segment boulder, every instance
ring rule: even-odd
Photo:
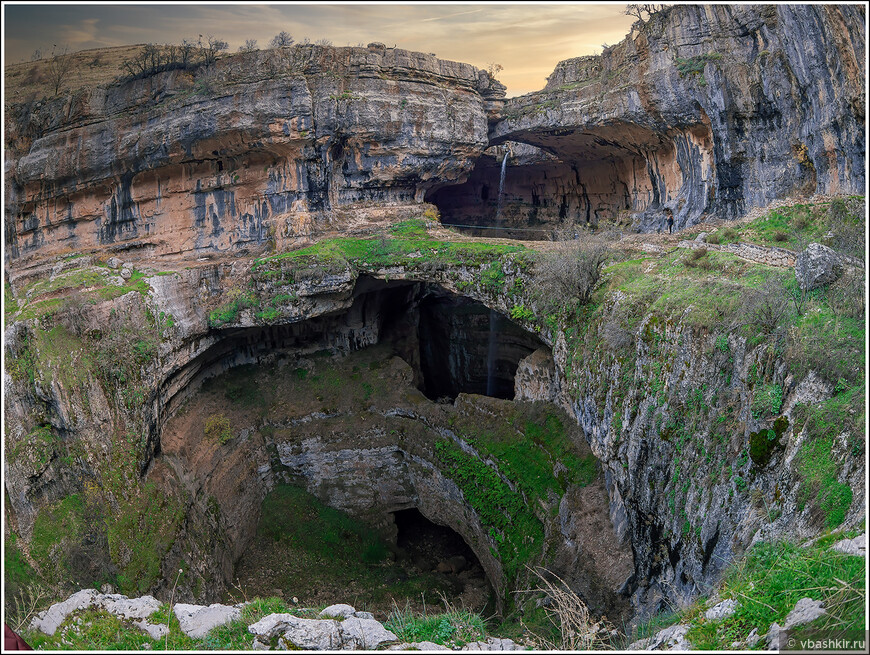
[[[383,625],[376,620],[353,617],[345,620],[339,624],[343,649],[366,650],[374,650],[385,644],[397,641],[397,636],[390,631],[385,629]]]
[[[354,616],[356,612],[355,608],[346,604],[334,604],[322,610],[318,615],[320,619],[329,618],[346,619]]]
[[[53,635],[62,622],[73,612],[90,608],[102,609],[114,615],[128,620],[137,619],[146,619],[159,609],[161,603],[149,595],[131,599],[121,594],[101,594],[93,589],[86,589],[75,593],[66,600],[52,605],[49,609],[42,612],[31,622],[31,628],[39,630],[49,635]]]
[[[277,637],[280,649],[309,650],[336,650],[341,648],[343,642],[338,620],[302,619],[286,613],[284,614],[273,614],[266,617],[248,627],[249,632],[255,636],[257,642],[268,643]]]
[[[510,639],[506,639],[491,637],[483,641],[479,641],[468,643],[461,650],[474,651],[497,651],[520,650],[524,649]]]
[[[793,609],[788,615],[785,620],[784,629],[787,630],[795,626],[809,623],[826,614],[823,602],[811,599],[806,597],[799,600]]]
[[[161,624],[153,624],[145,620],[140,620],[133,623],[153,639],[157,640],[165,636],[169,631],[168,626]]]
[[[74,594],[64,601],[52,605],[47,609],[37,615],[30,624],[31,629],[40,631],[48,635],[53,635],[62,622],[74,611],[88,608],[99,595],[95,589],[85,589]]]
[[[254,648],[259,648],[277,639],[279,649],[326,650],[372,650],[398,640],[396,635],[384,628],[382,624],[373,619],[354,616],[356,610],[348,605],[335,605],[322,611],[321,616],[339,616],[345,620],[339,621],[330,618],[318,619],[304,619],[288,614],[271,614],[248,627],[248,631],[255,636]]]
[[[677,624],[661,630],[651,637],[640,640],[629,645],[627,650],[691,650],[691,643],[686,640],[685,636],[689,629],[688,625]]]
[[[405,642],[387,647],[387,650],[410,650],[429,651],[452,650],[445,646],[428,641],[422,641],[420,642]]]
[[[780,627],[778,623],[774,622],[770,627],[766,636],[766,648],[769,650],[779,650],[786,641],[785,636],[785,631]]]
[[[838,253],[826,246],[816,243],[811,243],[797,258],[795,265],[795,274],[801,289],[807,291],[812,290],[837,280],[843,271],[842,259]]]
[[[705,618],[708,620],[721,620],[729,617],[735,613],[738,603],[732,599],[728,599],[719,603],[705,612]]]
[[[179,622],[180,629],[188,636],[192,638],[202,638],[213,628],[241,618],[241,613],[239,609],[219,604],[213,604],[208,607],[204,606],[179,603],[174,606],[174,612]]]
[[[102,598],[94,599],[109,612],[117,616],[129,619],[145,619],[149,617],[159,609],[161,604],[157,599],[149,595],[131,599],[121,595],[115,594],[106,594]]]
[[[834,544],[831,549],[849,555],[866,557],[866,535],[862,534],[852,539],[844,539]]]

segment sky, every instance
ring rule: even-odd
[[[6,64],[29,61],[37,48],[49,54],[53,47],[69,46],[71,51],[141,43],[174,43],[209,35],[228,41],[233,52],[248,39],[256,39],[260,48],[267,47],[271,38],[281,30],[289,32],[297,41],[327,39],[337,46],[365,44],[375,41],[410,50],[435,53],[440,58],[468,63],[486,69],[491,62],[504,66],[497,78],[508,86],[508,97],[541,89],[559,60],[602,52],[602,45],[618,43],[628,32],[634,19],[623,14],[624,3],[425,3],[323,2],[255,4],[238,2],[216,3],[110,3],[52,4],[4,2],[4,52]]]

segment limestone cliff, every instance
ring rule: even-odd
[[[563,62],[542,93],[499,103],[504,90],[476,68],[387,48],[289,48],[230,56],[196,77],[177,71],[81,92],[11,114],[5,231],[7,258],[4,483],[9,517],[37,560],[52,568],[66,554],[80,580],[116,578],[163,594],[181,560],[195,572],[188,596],[214,601],[230,578],[264,489],[291,471],[340,506],[351,492],[322,481],[337,471],[364,483],[382,482],[395,509],[412,503],[453,526],[478,550],[499,593],[511,592],[500,547],[509,531],[487,524],[463,481],[423,438],[410,445],[383,431],[397,421],[396,407],[379,407],[376,432],[345,425],[325,437],[304,433],[275,436],[287,423],[256,418],[224,443],[203,444],[199,432],[166,430],[206,382],[240,365],[272,366],[279,356],[345,355],[387,341],[406,364],[400,384],[421,389],[409,402],[426,406],[480,392],[483,378],[495,380],[493,395],[557,402],[576,419],[601,467],[597,486],[569,492],[559,465],[546,470],[555,487],[535,497],[510,477],[508,461],[458,438],[452,443],[545,528],[549,563],[603,606],[630,597],[640,615],[705,592],[729,561],[756,539],[859,524],[863,508],[862,315],[834,302],[854,271],[808,312],[789,318],[788,332],[746,332],[740,299],[755,297],[762,281],[792,275],[740,257],[740,248],[704,253],[705,269],[687,247],[612,263],[587,307],[535,294],[539,255],[520,245],[464,240],[438,229],[429,200],[454,217],[488,218],[498,199],[492,183],[499,157],[508,156],[506,218],[512,226],[595,223],[628,211],[639,229],[656,229],[667,206],[681,228],[711,214],[730,218],[777,197],[804,191],[854,191],[863,187],[863,14],[856,6],[694,7],[669,8],[601,57]],[[595,580],[587,554],[634,563],[632,578]],[[488,331],[501,332],[506,347],[486,364]],[[328,427],[331,411],[323,405],[305,415]],[[353,456],[355,437],[372,443],[371,453]],[[377,225],[377,238],[347,236]],[[488,145],[519,144],[482,154]],[[443,494],[442,504],[419,498]]]
[[[537,161],[519,158],[508,167],[505,220],[516,227],[542,221],[594,224],[613,219],[620,212],[633,215],[635,227],[645,232],[662,228],[665,209],[671,210],[678,228],[696,223],[706,216],[733,218],[777,198],[814,193],[859,192],[864,187],[865,47],[864,7],[856,5],[679,5],[665,8],[615,46],[607,47],[602,55],[560,61],[542,91],[507,100],[490,134],[490,143],[521,142],[544,150]],[[460,208],[479,201],[482,185],[493,189],[498,177],[490,160],[484,160],[467,185],[451,190],[454,222],[471,222],[484,211]]]
[[[373,44],[369,48],[293,47],[239,54],[219,60],[203,72],[171,71],[95,89],[81,89],[69,98],[13,108],[8,141],[15,156],[7,170],[10,202],[5,209],[9,256],[21,260],[90,248],[134,248],[147,257],[188,256],[281,246],[325,228],[350,230],[366,223],[404,218],[434,182],[458,178],[469,169],[487,143],[487,99],[504,95],[503,87],[472,66]]]

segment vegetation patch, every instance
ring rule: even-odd
[[[233,437],[230,421],[224,414],[213,414],[206,419],[204,430],[206,438],[216,441],[222,445],[230,441]]]
[[[460,647],[469,642],[486,639],[485,625],[482,618],[477,614],[464,610],[460,610],[445,603],[446,611],[442,613],[434,613],[422,616],[412,612],[408,605],[401,609],[395,606],[384,626],[396,635],[400,641],[407,642],[427,641],[450,647]]]
[[[705,237],[707,243],[724,244],[742,241],[767,246],[783,247],[797,252],[802,251],[810,241],[821,243],[845,254],[864,259],[866,239],[863,222],[864,216],[861,210],[861,196],[846,198],[838,198],[828,202],[811,204],[801,203],[773,209],[755,220],[733,227],[720,228]],[[811,161],[804,155],[808,164],[812,165]]]
[[[827,614],[813,623],[790,631],[789,636],[798,639],[803,635],[831,637],[851,632],[863,634],[865,573],[863,558],[844,555],[828,549],[831,539],[806,547],[788,542],[756,544],[743,559],[729,570],[718,593],[722,599],[733,599],[737,601],[736,613],[726,619],[711,621],[704,617],[705,603],[701,601],[680,617],[680,622],[689,623],[690,630],[686,637],[698,650],[715,650],[730,649],[732,642],[744,639],[755,628],[760,635],[765,635],[774,621],[783,626],[786,617],[800,599],[806,597],[823,602]]]
[[[477,512],[483,525],[488,528],[490,537],[497,546],[494,553],[498,556],[508,581],[514,581],[523,566],[534,559],[541,551],[543,544],[543,527],[540,521],[530,509],[520,493],[511,489],[495,470],[476,457],[465,452],[453,442],[447,439],[436,442],[435,451],[442,473],[456,483],[462,491],[465,499]]]
[[[802,511],[808,502],[822,514],[824,524],[829,530],[838,527],[844,520],[853,499],[853,492],[850,485],[838,481],[839,463],[830,455],[833,449],[835,436],[828,436],[810,440],[801,447],[795,459],[798,465],[798,472],[802,480],[798,493],[798,508]]]
[[[394,600],[402,602],[406,599],[419,602],[423,593],[431,599],[440,591],[449,591],[450,587],[442,577],[426,570],[412,577],[393,559],[391,548],[378,533],[357,519],[325,505],[303,489],[292,485],[278,485],[264,498],[255,542],[240,562],[237,572],[243,588],[258,594],[261,586],[267,584],[289,590],[305,604],[331,603],[341,599],[358,607],[379,608],[386,613]],[[261,581],[254,572],[262,567],[264,562],[274,562],[273,568],[279,572],[269,578],[271,582]]]

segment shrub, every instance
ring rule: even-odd
[[[533,571],[540,581],[541,586],[533,591],[541,594],[551,602],[543,605],[547,616],[558,630],[559,637],[554,641],[535,635],[534,642],[535,649],[544,650],[575,651],[598,650],[606,647],[612,627],[607,621],[606,617],[597,620],[580,596],[570,588],[566,582],[548,570],[540,568]]]
[[[753,414],[757,419],[768,415],[778,415],[781,409],[783,398],[783,389],[781,385],[777,384],[771,384],[762,386],[756,389],[752,403],[752,408]]]
[[[712,266],[710,259],[707,258],[708,250],[702,247],[693,250],[685,260],[685,265],[691,268],[698,267],[708,271]]]
[[[614,320],[610,320],[603,324],[600,330],[601,337],[608,347],[615,352],[629,347],[633,341],[631,333],[624,329]]]
[[[600,278],[603,267],[612,254],[605,243],[592,241],[588,242],[573,241],[560,244],[560,248],[553,252],[545,254],[538,262],[535,279],[537,283],[536,292],[540,300],[547,308],[549,313],[563,308],[567,302],[574,301],[582,305],[587,304]]]
[[[229,419],[224,414],[213,414],[207,418],[204,431],[206,437],[210,439],[218,441],[219,444],[224,444],[231,440],[233,436]]]
[[[747,289],[737,321],[741,325],[748,328],[756,334],[768,335],[774,333],[781,324],[788,310],[789,295],[781,279],[777,277],[770,277],[764,281],[760,289],[756,290]]]
[[[442,600],[445,605],[445,613],[420,617],[414,614],[406,601],[405,607],[400,609],[396,604],[384,625],[405,642],[419,641],[428,641],[439,644],[461,646],[468,642],[485,639],[484,621],[479,615],[453,607],[442,595]]]
[[[52,53],[53,57],[48,61],[47,68],[47,72],[49,84],[53,87],[54,95],[58,95],[61,87],[71,73],[73,62],[72,54],[69,53],[68,47],[64,47],[60,52],[56,54]]]
[[[830,241],[831,247],[840,252],[860,259],[864,261],[866,257],[866,232],[863,217],[863,208],[859,207],[852,201],[848,203],[841,199],[836,199],[831,202],[828,212],[828,226],[831,234]]]

